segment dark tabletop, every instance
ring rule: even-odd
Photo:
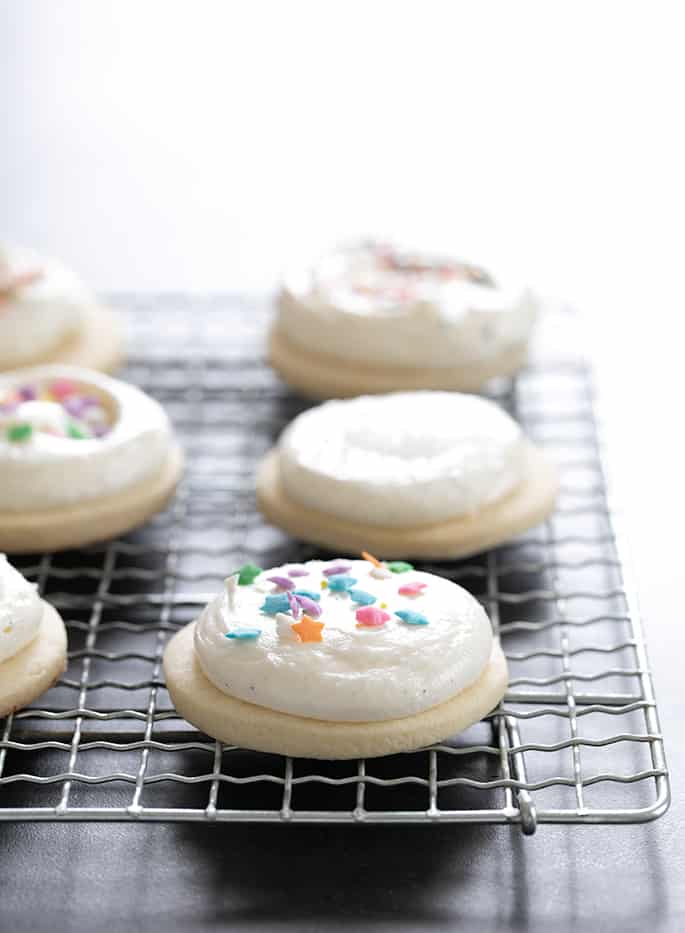
[[[676,340],[660,343],[658,364],[635,380],[635,370],[607,351],[600,373],[614,402],[608,407],[619,453],[643,599],[646,633],[673,785],[673,804],[666,816],[652,824],[632,826],[542,826],[528,839],[516,827],[448,826],[415,827],[361,826],[142,825],[106,823],[0,825],[0,929],[11,931],[152,931],[382,929],[427,931],[432,929],[570,931],[678,931],[685,928],[685,745],[683,739],[681,553],[682,508],[671,491],[681,478],[675,466],[677,446],[665,406],[678,394]],[[215,286],[200,262],[185,268],[181,248],[159,240],[171,189],[140,185],[148,127],[130,125],[116,107],[117,87],[101,74],[100,96],[89,97],[89,77],[74,67],[74,56],[82,54],[91,75],[97,73],[97,55],[79,30],[75,4],[65,4],[63,17],[42,4],[0,5],[7,29],[0,25],[0,93],[6,128],[12,126],[11,144],[3,147],[4,208],[3,231],[10,239],[29,240],[90,272],[97,285],[112,288]],[[73,204],[82,178],[101,215],[118,217],[116,224],[103,224],[100,249],[84,203]],[[627,315],[622,332],[623,356],[634,360],[650,349],[640,328]],[[143,242],[135,234],[136,209],[149,213]],[[654,311],[667,335],[673,321],[661,305]],[[652,450],[660,449],[660,483],[655,483]],[[109,27],[105,15],[97,27],[101,42]],[[123,223],[121,203],[129,214],[131,232]],[[226,287],[240,269],[228,267]],[[186,194],[179,190],[177,208],[182,211]],[[125,132],[136,144],[121,147]],[[92,120],[88,133],[82,134],[84,119]],[[178,157],[170,143],[170,163]],[[137,49],[139,70],[145,56]]]

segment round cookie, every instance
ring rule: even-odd
[[[62,366],[45,366],[0,375],[0,548],[10,553],[32,553],[75,547],[106,539],[136,527],[164,507],[172,495],[182,472],[182,455],[161,405],[136,387],[89,370]]]
[[[0,248],[0,371],[54,362],[87,367],[109,372],[123,363],[123,331],[116,317],[99,303],[96,298],[72,272],[55,260],[42,257],[32,250],[13,248]]]
[[[206,733],[222,741],[262,751],[296,756],[329,759],[372,757],[415,749],[452,736],[485,716],[499,703],[507,686],[507,665],[483,608],[466,590],[443,578],[416,571],[405,563],[384,565],[368,555],[369,560],[314,562],[264,571],[248,565],[226,581],[226,590],[210,602],[199,618],[176,634],[165,649],[164,666],[168,691],[180,715]]]
[[[66,633],[64,625],[57,611],[39,598],[34,587],[9,565],[4,555],[0,555],[0,717],[6,716],[31,702],[51,687],[66,668]]]
[[[332,252],[308,269],[287,278],[277,299],[277,315],[269,337],[269,360],[285,381],[307,396],[323,399],[414,389],[477,390],[491,378],[513,374],[525,364],[529,339],[538,311],[538,302],[527,288],[498,282],[484,269],[453,259],[400,251],[388,244],[361,243]]]
[[[300,414],[284,431],[276,447],[266,455],[257,472],[257,503],[266,518],[292,535],[332,549],[359,550],[366,546],[390,559],[403,556],[441,559],[460,557],[482,551],[532,527],[547,517],[554,507],[558,486],[557,470],[523,434],[516,422],[494,403],[475,396],[437,392],[416,392],[331,401]]]

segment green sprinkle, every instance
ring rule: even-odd
[[[33,428],[31,424],[27,423],[17,423],[19,424],[10,425],[6,431],[6,437],[11,442],[23,442],[29,440],[33,433]]]
[[[393,573],[397,574],[406,572],[410,571],[414,569],[413,565],[409,563],[401,561],[395,561],[387,564],[388,569]]]
[[[86,439],[88,436],[82,428],[74,421],[69,421],[67,428],[67,434],[70,438],[75,439]]]
[[[263,572],[261,568],[248,562],[237,571],[238,575],[238,584],[244,586],[252,584],[257,577]]]

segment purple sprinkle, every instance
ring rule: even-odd
[[[285,590],[290,590],[294,589],[296,584],[290,579],[286,577],[275,575],[267,578],[268,581],[277,584],[281,588]]]
[[[79,396],[73,396],[64,400],[63,407],[68,413],[74,417],[79,417],[83,412],[85,407],[86,407],[84,398]]]
[[[19,389],[18,393],[20,397],[23,401],[31,401],[37,399],[37,394],[35,388],[31,386],[24,386]]]
[[[295,598],[303,610],[313,618],[319,618],[322,612],[320,605],[316,602],[308,597],[300,595],[296,595]]]
[[[352,569],[351,565],[339,564],[334,565],[323,569],[323,574],[327,577],[335,575],[344,574],[348,573]]]
[[[290,592],[286,593],[292,614],[295,619],[299,618],[300,612],[301,612],[299,603],[298,602],[298,598],[293,596]]]
[[[98,425],[92,428],[93,432],[96,437],[102,437],[109,433],[110,429],[108,425]]]
[[[8,402],[0,404],[0,413],[4,414],[8,414],[14,411],[17,406],[17,402]]]
[[[302,577],[309,575],[309,571],[302,567],[292,567],[287,572],[289,577],[295,578]]]

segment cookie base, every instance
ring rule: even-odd
[[[492,378],[512,375],[525,365],[528,351],[528,342],[516,344],[488,360],[463,364],[453,367],[417,367],[359,363],[321,352],[309,353],[286,338],[277,328],[272,328],[269,340],[269,362],[285,381],[305,396],[319,400],[406,390],[437,390],[476,391]]]
[[[208,735],[223,742],[259,751],[298,757],[325,759],[368,758],[414,750],[454,735],[479,721],[496,707],[506,690],[508,678],[507,665],[498,640],[494,641],[491,659],[478,680],[465,690],[434,708],[412,716],[381,722],[330,722],[291,715],[250,704],[222,693],[205,676],[197,660],[193,643],[195,623],[191,623],[175,635],[167,646],[164,657],[164,667],[167,685],[173,703],[182,717]]]
[[[508,495],[472,514],[429,525],[395,528],[364,524],[346,520],[301,505],[288,498],[281,481],[278,449],[274,448],[264,458],[258,468],[256,487],[258,507],[267,520],[296,538],[317,544],[340,553],[359,553],[365,549],[385,559],[410,558],[448,559],[468,556],[490,548],[534,526],[546,518],[554,508],[558,487],[558,471],[533,444],[528,443],[524,468],[525,480]]]
[[[84,310],[80,328],[51,350],[38,356],[16,361],[10,366],[6,366],[3,370],[36,366],[46,364],[61,364],[79,366],[109,373],[113,372],[124,363],[124,337],[123,328],[118,318],[105,307],[94,305]]]
[[[183,470],[183,454],[178,446],[174,445],[164,466],[157,474],[111,495],[86,501],[72,506],[28,512],[6,513],[0,516],[0,550],[10,554],[29,554],[78,547],[114,537],[136,527],[164,508],[174,492]]]
[[[30,703],[52,686],[66,668],[66,657],[67,639],[65,627],[60,616],[54,608],[45,602],[43,616],[39,631],[36,637],[16,655],[0,664],[0,719]]]

